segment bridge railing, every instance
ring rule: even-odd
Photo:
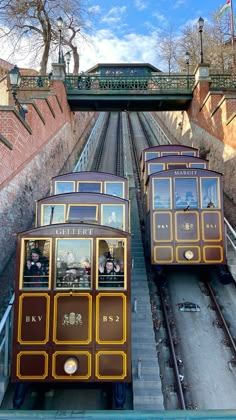
[[[236,89],[236,75],[234,74],[210,74],[210,89]]]
[[[28,89],[37,89],[44,88],[49,89],[51,85],[51,76],[47,75],[43,76],[39,75],[35,76],[23,76],[21,77],[20,88],[23,89],[27,88]]]
[[[86,74],[84,75],[67,75],[65,81],[67,90],[93,90],[106,91],[110,90],[121,91],[127,90],[136,91],[146,91],[144,90],[153,91],[181,91],[192,90],[195,82],[195,77],[192,75],[168,75],[164,74],[145,76],[112,76],[90,75]]]

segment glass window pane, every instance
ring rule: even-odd
[[[182,150],[181,155],[188,156],[195,156],[195,154],[196,156],[195,151],[183,151]]]
[[[78,187],[78,192],[88,192],[101,193],[101,183],[91,182],[79,182]]]
[[[122,198],[124,198],[124,194],[123,187],[125,185],[121,182],[122,183],[114,182],[106,182],[105,185],[105,193],[111,195],[116,196]]]
[[[190,162],[189,167],[193,168],[204,169],[206,168],[206,164],[204,163],[191,163]]]
[[[187,163],[180,163],[182,164],[173,163],[175,164],[171,163],[173,164],[167,164],[167,169],[182,169],[187,168]]]
[[[65,209],[64,205],[43,205],[42,208],[43,215],[42,216],[42,225],[47,225],[51,224],[62,223],[65,221],[65,217],[64,212],[65,214]]]
[[[125,288],[126,270],[126,261],[124,257],[125,255],[125,241],[122,239],[103,239],[98,241],[98,288]]]
[[[24,245],[24,257],[23,276],[23,288],[49,288],[49,273],[50,251],[50,240],[26,240]]]
[[[59,288],[71,289],[84,288],[86,289],[91,288],[91,272],[92,240],[88,239],[57,239],[56,256],[56,287]]]
[[[202,200],[201,204],[202,208],[220,208],[219,191],[219,187],[218,178],[201,178],[201,194]]]
[[[70,205],[68,211],[68,216],[67,220],[70,222],[77,222],[81,221],[86,222],[97,222],[97,206],[86,206]]]
[[[116,228],[123,230],[124,228],[123,224],[124,212],[124,208],[123,206],[111,205],[103,205],[102,208],[102,224],[108,226]]]
[[[168,156],[175,155],[173,156],[178,155],[179,155],[179,152],[161,152],[161,156]]]
[[[170,195],[170,179],[166,178],[162,178],[164,179],[154,179],[153,192],[153,200],[154,200],[153,204],[153,208],[156,209],[167,209],[171,208]]]
[[[152,163],[148,164],[148,173],[149,175],[155,173],[155,172],[159,172],[163,170],[164,170],[164,164],[163,164]]]
[[[150,160],[156,158],[160,156],[159,152],[146,152],[145,155],[145,161]]]
[[[175,181],[175,208],[181,209],[185,209],[190,208],[188,209],[196,208],[198,207],[197,194],[197,179],[195,178],[176,178]]]
[[[75,190],[75,185],[74,181],[56,181],[55,190],[55,194],[59,194],[63,193],[74,192]]]

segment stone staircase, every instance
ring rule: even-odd
[[[131,306],[132,310],[131,323],[132,345],[132,372],[133,394],[133,410],[164,410],[159,367],[158,364],[151,309],[149,292],[141,234],[139,218],[136,197],[136,192],[134,188],[130,189],[131,211],[131,222],[132,242],[131,249],[133,266],[131,277]]]

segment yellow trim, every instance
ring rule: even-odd
[[[56,352],[52,354],[52,376],[56,379],[63,379],[68,380],[68,379],[72,380],[85,379],[89,379],[91,376],[91,353],[87,351],[77,351],[74,350],[70,351],[56,351]],[[56,356],[59,355],[69,355],[73,356],[86,355],[88,356],[88,371],[87,375],[61,375],[62,376],[57,375],[55,371],[56,365]]]
[[[95,355],[95,376],[99,379],[109,379],[113,380],[118,379],[124,379],[127,375],[127,354],[123,351],[98,351]],[[106,375],[103,376],[99,374],[99,360],[100,356],[105,355],[110,355],[119,355],[123,356],[123,373],[124,374],[115,376],[115,375],[106,376]]]
[[[25,255],[25,242],[28,241],[48,241],[49,243],[49,262],[48,260],[49,265],[48,282],[48,286],[47,288],[43,287],[44,290],[48,290],[51,289],[51,274],[52,246],[52,239],[54,238],[42,237],[29,237],[25,238],[21,238],[21,242],[20,247],[21,245],[20,265],[19,287],[20,290],[31,290],[31,288],[26,286],[23,286],[24,274],[23,276],[25,263],[26,262]],[[35,287],[35,292],[41,289],[40,287],[38,288]]]
[[[89,256],[91,261],[90,260],[91,265],[90,270],[90,282],[91,282],[89,290],[91,290],[93,287],[93,283],[92,285],[93,279],[93,239],[95,238],[87,237],[70,237],[66,238],[62,237],[58,237],[54,239],[56,239],[55,246],[55,252],[54,259],[55,257],[54,264],[55,268],[54,273],[54,290],[58,291],[62,290],[62,288],[58,287],[56,287],[56,279],[57,271],[56,266],[57,262],[58,250],[58,241],[69,241],[74,240],[79,241],[83,241],[85,240],[90,242],[90,251],[91,251]],[[68,288],[63,288],[64,291],[65,290],[71,290]]]
[[[186,217],[186,212],[182,211],[177,211],[174,213],[175,219],[175,240],[182,243],[185,242],[191,243],[200,241],[200,237],[199,218],[199,212],[197,211],[189,211],[188,210],[187,215],[191,214],[195,214],[196,216],[196,239],[179,239],[177,233],[177,226],[178,226],[177,222],[177,218],[178,214],[184,214]]]
[[[172,212],[168,211],[159,211],[155,209],[154,211],[153,209],[153,220],[152,233],[153,241],[158,242],[171,242],[173,241],[173,237],[172,220]],[[169,222],[170,234],[170,239],[159,239],[161,240],[156,239],[156,235],[155,234],[157,229],[155,229],[156,224],[155,215],[158,214],[169,214],[170,216]]]
[[[167,177],[153,176],[152,179],[151,191],[152,201],[152,207],[151,207],[154,212],[154,210],[158,211],[162,211],[166,210],[167,211],[173,208],[173,204],[172,197],[173,193],[172,192],[172,179],[171,177]],[[154,198],[154,194],[155,190],[154,185],[155,180],[169,180],[169,185],[170,203],[170,207],[164,208],[155,208]]]
[[[154,246],[153,249],[153,262],[156,263],[168,263],[173,262],[174,258],[173,247],[171,246]],[[164,248],[172,250],[171,251],[171,259],[169,260],[159,260],[155,258],[156,256],[156,250],[161,249],[166,249]]]
[[[88,344],[91,342],[92,338],[92,309],[93,311],[92,302],[92,296],[88,293],[83,293],[69,292],[70,291],[63,293],[58,293],[54,296],[53,327],[53,342],[57,344],[73,344],[71,345],[80,344]],[[87,340],[69,341],[71,340],[65,341],[67,340],[58,340],[56,336],[57,330],[57,314],[58,316],[57,307],[57,302],[58,298],[63,296],[67,297],[72,296],[76,296],[80,297],[83,296],[88,298],[88,336]],[[79,307],[78,310],[79,312]]]
[[[224,258],[223,260],[223,247],[221,246],[211,245],[213,246],[206,245],[208,246],[203,246],[203,258],[204,262],[209,263],[219,263],[223,262]],[[206,257],[205,251],[208,247],[209,249],[216,248],[214,249],[218,248],[220,250],[220,254],[221,256],[220,260],[207,260]]]
[[[124,194],[125,196],[124,192],[125,190],[124,181],[120,180],[121,181],[110,181],[106,180],[108,181],[104,181],[104,193],[107,194],[108,194],[107,189],[107,184],[121,184],[122,186],[122,197],[118,196],[119,197],[124,199]]]
[[[40,207],[40,226],[49,226],[50,224],[51,223],[45,224],[44,223],[44,207],[49,206],[54,207],[59,206],[64,207],[63,211],[64,215],[64,221],[59,223],[65,223],[66,204],[60,203],[42,203],[42,205]],[[55,224],[57,223],[52,223]]]
[[[87,204],[85,203],[75,203],[71,204],[68,204],[67,211],[66,220],[68,220],[69,215],[69,211],[71,207],[95,207],[96,209],[96,217],[95,215],[96,219],[95,221],[97,224],[98,222],[98,204],[92,203]],[[90,222],[93,223],[94,223],[94,222]],[[83,220],[82,221],[83,223]]]
[[[106,237],[108,238],[102,237],[97,237],[96,240],[96,263],[95,267],[96,271],[96,289],[99,290],[104,290],[111,292],[113,289],[116,293],[119,290],[127,290],[127,268],[128,270],[127,263],[127,238],[125,237],[116,238]],[[102,240],[109,242],[113,242],[116,241],[120,242],[123,241],[124,245],[124,269],[125,267],[124,276],[124,288],[116,288],[100,287],[98,284],[99,272],[98,265],[99,257],[100,255],[98,254],[99,250],[99,241]]]
[[[20,379],[34,380],[37,379],[45,379],[48,375],[48,354],[44,351],[22,351],[17,354],[16,367],[16,376]],[[43,375],[38,375],[32,376],[34,375],[28,375],[24,376],[20,374],[20,362],[21,356],[25,356],[23,355],[44,355],[45,357],[45,371]]]
[[[76,181],[74,180],[61,180],[59,181],[55,181],[54,191],[55,189],[54,195],[62,194],[67,193],[69,192],[64,192],[58,193],[57,190],[57,184],[68,183],[73,183],[74,185],[74,190],[70,192],[75,192]]]
[[[100,184],[100,189],[99,193],[103,193],[103,186],[104,182],[102,181],[98,181],[94,179],[95,180],[81,180],[77,181],[76,186],[76,192],[80,192],[79,189],[79,185],[82,184],[92,184],[90,183],[96,184]],[[85,192],[88,193],[90,192]]]
[[[220,188],[220,177],[218,176],[210,176],[206,177],[202,176],[198,178],[200,178],[199,184],[200,182],[200,195],[201,201],[200,203],[201,209],[207,209],[201,205],[204,203],[202,202],[203,200],[202,181],[202,180],[207,179],[205,180],[214,179],[217,181],[217,185],[218,201],[219,209],[223,208],[222,207],[221,199]]]
[[[37,293],[24,293],[19,296],[19,305],[18,320],[18,324],[17,339],[20,344],[27,344],[31,345],[40,344],[45,344],[48,342],[49,338],[49,315],[50,303],[50,299],[49,294],[36,292]],[[46,298],[46,305],[45,322],[45,336],[44,340],[40,341],[26,341],[22,340],[21,336],[22,316],[23,299],[26,298],[31,297],[36,298],[40,296]]]
[[[206,242],[221,242],[223,238],[222,229],[221,216],[221,212],[216,210],[212,210],[206,211],[202,211],[201,217],[202,227],[202,239]],[[218,228],[219,239],[209,239],[205,238],[205,232],[204,219],[204,215],[207,214],[211,214],[209,215],[216,214],[218,215]]]
[[[176,262],[177,262],[181,264],[195,264],[201,261],[201,250],[199,246],[195,246],[189,245],[191,246],[186,245],[184,246],[176,246]],[[182,260],[178,259],[178,251],[179,249],[183,249],[187,251],[188,250],[197,249],[198,253],[198,255],[197,259],[191,260]]]
[[[104,216],[103,209],[105,207],[122,207],[123,212],[122,213],[122,224],[123,228],[119,230],[121,230],[126,231],[126,226],[127,224],[125,218],[125,204],[117,204],[113,203],[109,204],[102,204],[101,202],[101,224],[109,227],[113,227],[108,224],[104,223],[104,221],[103,214]]]
[[[96,331],[95,329],[96,335],[96,342],[99,344],[108,344],[112,345],[117,344],[124,344],[127,340],[127,316],[126,318],[127,310],[127,299],[125,294],[123,293],[99,293],[96,297]],[[123,339],[119,341],[114,341],[116,340],[110,341],[103,341],[99,338],[100,334],[99,328],[100,324],[99,322],[99,318],[100,310],[99,312],[100,304],[100,298],[105,297],[110,297],[109,302],[110,304],[111,300],[111,298],[120,296],[123,300],[122,310],[123,324],[123,329],[122,327],[123,335]]]

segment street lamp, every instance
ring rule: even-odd
[[[21,75],[18,67],[16,65],[8,72],[12,95],[16,105],[18,103],[17,94],[17,90],[20,86],[21,79]]]
[[[200,17],[198,21],[198,24],[200,36],[200,63],[203,63],[203,48],[202,35],[204,23],[204,19]]]
[[[185,59],[187,67],[187,88],[189,88],[189,66],[190,58],[190,54],[191,53],[187,52],[185,54]]]
[[[71,56],[70,51],[68,51],[65,55],[67,66],[67,72],[69,75],[69,68]]]
[[[58,62],[61,63],[62,61],[62,32],[63,24],[63,20],[60,16],[57,20],[57,25],[59,33],[59,51]]]
[[[21,105],[18,100],[17,95],[17,89],[19,89],[21,81],[21,74],[16,64],[8,73],[9,79],[10,84],[13,97],[16,107],[17,107],[22,118],[25,119],[26,114],[28,111],[27,106],[21,106]]]

